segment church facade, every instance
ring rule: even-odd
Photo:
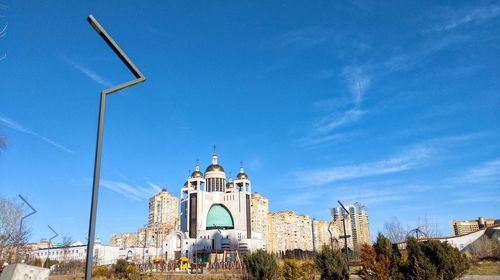
[[[181,190],[180,197],[181,208],[180,217],[180,230],[170,233],[163,244],[167,259],[173,260],[183,256],[190,258],[204,256],[214,252],[233,251],[244,252],[251,252],[265,247],[263,233],[252,231],[251,196],[251,183],[242,165],[235,179],[226,176],[224,169],[218,162],[218,157],[214,148],[212,162],[203,173],[197,163],[195,171],[188,178]]]

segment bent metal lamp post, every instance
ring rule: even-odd
[[[114,93],[118,91],[145,81],[145,77],[110,36],[93,16],[89,15],[86,19],[95,30],[115,53],[132,73],[136,79],[121,84],[105,90],[101,92],[99,109],[98,124],[94,169],[93,182],[90,218],[86,259],[85,279],[90,280],[91,276],[93,261],[94,242],[95,236],[96,215],[98,198],[100,171],[102,144],[102,139],[104,123],[105,103],[107,95]]]
[[[344,238],[344,243],[346,259],[346,264],[348,272],[349,272],[349,256],[348,252],[347,239],[351,237],[351,236],[346,233],[345,219],[347,215],[350,215],[349,211],[345,208],[343,204],[338,200],[338,202],[345,212],[347,214],[342,214],[343,218],[342,220],[343,226],[344,235],[343,236],[339,236],[340,238]]]

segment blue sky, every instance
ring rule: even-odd
[[[104,139],[97,233],[106,241],[112,233],[134,231],[147,222],[147,198],[164,186],[176,196],[198,158],[203,169],[209,164],[213,144],[217,143],[220,163],[235,175],[242,159],[255,190],[269,197],[271,211],[290,209],[325,220],[338,199],[346,203],[358,201],[368,206],[372,236],[394,215],[411,227],[424,217],[439,224],[443,235],[450,234],[448,224],[450,219],[471,219],[482,216],[500,219],[500,1],[386,2],[356,0],[352,1],[271,1],[205,2],[159,1],[150,4],[134,1],[71,1],[3,1],[1,26],[8,26],[0,40],[0,131],[7,139],[7,149],[0,155],[0,194],[5,197],[26,196],[38,211],[31,219],[33,242],[51,235],[48,224],[61,234],[84,242],[88,224],[99,93],[103,89],[130,79],[130,74],[86,22],[87,14],[94,15],[147,77],[147,82],[108,97]]]

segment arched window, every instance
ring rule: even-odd
[[[210,211],[208,211],[206,227],[207,230],[214,229],[234,229],[234,224],[232,216],[228,209],[224,205],[220,204],[215,204],[211,206]]]

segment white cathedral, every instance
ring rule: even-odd
[[[212,164],[207,167],[204,174],[200,170],[199,164],[196,164],[196,169],[189,177],[181,190],[181,201],[180,230],[172,232],[162,244],[168,260],[173,260],[183,256],[190,258],[201,256],[207,256],[211,253],[227,251],[252,252],[265,246],[262,233],[252,232],[251,223],[251,183],[242,165],[235,181],[230,177],[228,181],[222,166],[218,164],[218,159],[214,146],[214,152],[212,158]]]

